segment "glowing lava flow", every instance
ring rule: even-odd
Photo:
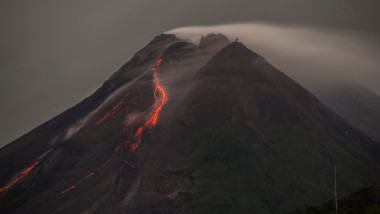
[[[108,119],[112,116],[114,116],[114,118],[118,118],[114,115],[120,111],[122,107],[125,103],[129,95],[127,94],[125,94],[123,98],[109,111],[100,119],[95,123],[85,130],[80,133],[83,134],[87,132],[91,129],[97,126],[103,122]],[[125,113],[129,113],[127,112],[132,108],[128,108],[128,106],[126,110],[125,108]]]
[[[126,140],[122,140],[125,141],[124,147],[127,154],[134,151],[140,144],[142,135],[144,130],[148,128],[151,128],[156,125],[159,115],[162,110],[163,106],[167,103],[168,99],[166,93],[160,84],[156,73],[163,59],[159,59],[155,64],[151,70],[153,76],[154,88],[154,104],[149,114],[149,119],[141,127],[135,128],[138,122],[140,124],[140,120],[135,116],[123,127],[122,132],[128,136]],[[61,194],[64,194],[71,190],[75,188],[89,178],[106,166],[114,157],[119,150],[119,146],[117,146],[115,150],[111,156],[98,168],[83,178],[74,185],[71,186],[62,191]],[[100,124],[107,119],[114,115],[121,110],[122,107],[126,102],[128,95],[125,95],[121,101],[117,104],[104,116],[97,122],[88,129],[90,129]],[[135,164],[127,160],[123,161],[130,167],[135,167]],[[132,108],[131,106],[127,106],[124,113],[127,114]],[[136,105],[136,96],[131,100],[134,108]],[[137,88],[137,92],[140,93],[141,85]],[[160,99],[156,99],[158,95],[160,95]],[[133,130],[135,132],[133,135]],[[120,168],[123,169],[123,166]]]
[[[151,70],[153,72],[154,84],[155,89],[154,92],[155,104],[152,106],[154,107],[150,113],[149,112],[150,118],[145,124],[138,128],[134,136],[133,136],[132,140],[130,139],[126,140],[125,144],[130,146],[130,151],[133,151],[140,145],[141,141],[141,137],[143,132],[146,128],[150,128],[156,125],[158,117],[161,111],[163,106],[167,103],[168,99],[166,93],[160,84],[157,75],[157,71],[163,59],[159,59]],[[158,92],[161,96],[159,100],[157,100],[157,94]]]
[[[127,140],[123,140],[125,147],[126,152],[132,152],[140,145],[143,132],[148,128],[149,129],[156,125],[159,115],[162,110],[163,106],[167,103],[168,99],[166,93],[160,84],[157,75],[157,71],[163,59],[159,59],[155,64],[151,70],[153,76],[154,88],[154,99],[155,101],[149,113],[149,119],[141,126],[137,126],[139,128],[135,128],[138,123],[140,123],[141,120],[135,116],[131,120],[123,129],[123,133],[125,133],[129,136]],[[136,100],[138,96],[136,96],[130,99],[130,105],[125,107],[124,111],[122,111],[123,106],[127,104],[127,99],[129,96],[127,93],[117,104],[100,119],[86,130],[82,132],[82,134],[95,127],[99,125],[106,120],[112,117],[119,120],[117,113],[121,112],[125,115],[137,105]],[[71,190],[75,188],[94,175],[107,165],[114,157],[119,150],[120,146],[117,146],[111,156],[99,167],[84,177],[74,185],[71,186],[62,191],[61,194],[64,194]],[[35,166],[39,164],[39,161],[32,163],[34,164],[19,174],[14,180],[10,181],[8,185],[0,188],[0,192],[6,191],[16,184],[27,175],[28,175]],[[130,167],[135,167],[135,164],[127,160],[123,161]],[[140,83],[136,89],[139,94],[142,86]],[[160,95],[159,99],[156,98]],[[134,130],[136,132],[133,134]]]
[[[6,191],[21,180],[24,177],[38,164],[39,164],[39,161],[35,161],[37,162],[33,163],[34,164],[25,170],[12,181],[7,185],[3,187],[0,188],[0,192]]]
[[[75,188],[79,185],[83,183],[86,180],[91,177],[97,172],[99,171],[107,165],[111,160],[115,156],[119,149],[119,146],[117,146],[112,155],[98,168],[92,172],[90,173],[86,176],[76,183],[76,185],[73,185],[67,188],[60,193],[63,194],[64,194],[69,191]]]
[[[161,112],[163,106],[165,105],[168,100],[166,93],[159,83],[156,72],[154,72],[153,77],[154,75],[155,93],[155,99],[157,90],[161,95],[161,98],[159,103],[157,107],[153,112],[154,112],[153,116],[147,122],[145,125],[145,127],[151,127],[156,125],[159,113]],[[161,58],[156,65],[157,65],[158,67],[161,62]],[[155,71],[157,70],[152,70]]]
[[[103,122],[104,121],[112,116],[120,110],[122,106],[125,102],[128,97],[128,94],[126,94],[119,103],[116,104],[110,111],[106,113],[107,114],[93,125],[96,126]]]
[[[137,96],[130,98],[132,99],[127,99],[129,98],[129,93],[125,94],[123,98],[109,111],[100,119],[92,125],[80,133],[80,134],[84,134],[93,128],[101,124],[106,120],[112,117],[115,119],[120,119],[120,116],[118,116],[118,113],[122,113],[126,114],[136,106],[136,102]],[[138,84],[138,85],[136,88],[136,92],[139,93],[143,84]],[[125,104],[127,104],[127,101],[130,101],[130,106],[126,106],[126,107],[123,112],[122,109]]]

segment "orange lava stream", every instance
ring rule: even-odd
[[[154,107],[150,113],[148,114],[151,115],[149,120],[143,125],[137,129],[137,131],[133,137],[133,144],[129,138],[126,142],[127,146],[129,143],[130,147],[130,150],[133,151],[139,146],[141,142],[141,138],[143,131],[147,128],[151,128],[156,125],[158,118],[159,115],[163,107],[167,102],[168,98],[165,91],[160,84],[157,75],[157,71],[163,59],[159,59],[151,70],[153,72],[154,84],[155,88],[154,93],[155,104],[153,105]],[[157,100],[157,94],[161,95],[159,100]]]
[[[151,70],[153,72],[154,92],[154,98],[155,102],[152,109],[149,113],[150,118],[141,126],[136,129],[134,127],[139,121],[135,115],[123,128],[123,132],[129,135],[129,138],[125,142],[125,147],[126,151],[132,152],[140,145],[143,132],[145,129],[149,128],[149,129],[156,125],[159,115],[162,110],[163,106],[167,103],[168,99],[165,91],[160,84],[156,73],[163,59],[159,59],[155,64]],[[62,191],[61,194],[64,194],[71,190],[75,188],[89,178],[99,171],[109,163],[114,157],[119,150],[119,146],[117,146],[113,154],[97,169],[87,175],[74,185],[71,186]],[[105,120],[109,118],[113,115],[120,111],[128,96],[127,94],[121,101],[117,104],[102,118],[92,126],[88,129],[90,129],[100,124]],[[127,160],[123,161],[131,167],[135,167],[135,164]],[[126,114],[133,108],[127,107]],[[129,134],[133,132],[133,129],[137,131],[133,134]],[[134,101],[134,105],[136,105],[136,101]],[[156,98],[160,95],[159,99]],[[138,90],[142,87],[139,87],[138,89]],[[123,169],[123,166],[120,168]]]
[[[126,94],[119,103],[114,106],[110,111],[106,113],[107,114],[93,125],[96,126],[103,122],[103,121],[107,119],[119,111],[122,106],[126,100],[126,99],[128,96],[128,94]]]
[[[95,123],[85,130],[80,133],[81,134],[83,134],[87,132],[93,128],[99,125],[105,121],[106,120],[112,117],[117,118],[116,115],[116,113],[120,112],[120,111],[122,107],[126,102],[129,95],[130,94],[125,94],[125,96],[109,111],[100,119]],[[125,110],[125,113],[129,113],[127,112],[132,109],[132,108],[127,107]]]
[[[39,164],[39,161],[37,161],[31,166],[25,170],[12,181],[7,185],[3,187],[0,188],[0,192],[5,191],[6,191],[18,182],[24,177],[38,164]]]
[[[123,133],[127,133],[129,137],[125,142],[125,147],[126,151],[132,152],[139,146],[141,142],[141,138],[144,130],[149,129],[156,125],[159,115],[162,110],[163,106],[167,103],[168,99],[165,91],[160,84],[157,75],[157,71],[163,59],[159,59],[155,64],[151,70],[153,72],[154,92],[154,98],[155,102],[152,109],[149,113],[149,119],[141,126],[136,129],[133,126],[140,122],[138,121],[135,115],[127,125],[123,129]],[[106,120],[112,117],[119,118],[115,115],[121,111],[123,107],[126,102],[129,95],[127,93],[116,105],[99,120],[82,133],[82,134],[100,124]],[[64,194],[71,190],[75,188],[94,175],[106,166],[114,157],[119,150],[120,146],[117,146],[111,156],[99,167],[84,177],[74,185],[71,186],[60,192]],[[22,172],[13,180],[9,184],[5,186],[0,188],[0,192],[6,191],[17,183],[29,173],[40,161],[36,161],[34,164]],[[127,114],[132,108],[136,106],[136,97],[131,100],[134,106],[127,106],[124,113]],[[135,167],[135,164],[125,159],[125,163],[131,167]],[[137,89],[138,93],[140,91],[142,84]],[[134,132],[132,131],[135,130],[137,131],[133,134],[129,134]]]

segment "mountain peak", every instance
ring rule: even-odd
[[[237,76],[246,78],[254,76],[257,78],[265,74],[259,69],[254,69],[252,62],[257,59],[262,58],[257,54],[248,48],[240,42],[235,41],[231,43],[224,47],[211,58],[204,68],[199,71],[197,75],[197,79],[204,75],[230,76]]]
[[[163,33],[155,37],[148,43],[147,47],[148,47],[152,45],[164,42],[169,42],[167,43],[171,42],[176,41],[181,39],[177,38],[174,34],[165,34]]]
[[[217,55],[234,55],[238,54],[241,57],[255,57],[259,56],[259,55],[250,49],[246,47],[243,43],[236,41],[233,42],[229,44],[220,51]]]
[[[208,34],[206,36],[202,35],[199,45],[202,48],[212,47],[215,46],[220,47],[224,47],[230,43],[229,39],[224,35],[220,33],[216,34],[212,33]]]

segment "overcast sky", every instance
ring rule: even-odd
[[[170,29],[191,25],[211,25],[235,22],[265,21],[288,24],[301,24],[332,29],[356,31],[363,37],[375,40],[380,38],[379,15],[380,1],[376,0],[262,0],[237,1],[223,0],[180,0],[149,1],[145,0],[67,0],[63,1],[51,0],[0,0],[0,147],[6,144],[77,103],[92,92],[133,54],[155,36]]]

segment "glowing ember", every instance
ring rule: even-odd
[[[34,164],[25,170],[12,181],[7,185],[3,187],[0,188],[0,192],[5,191],[6,191],[17,183],[24,177],[38,164],[39,164],[39,161],[36,161]]]

